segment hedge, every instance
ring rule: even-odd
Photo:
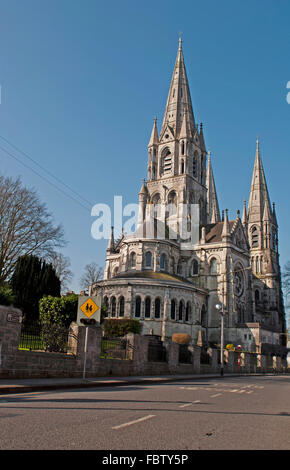
[[[102,325],[104,332],[104,337],[121,337],[127,334],[127,333],[131,333],[140,334],[142,326],[141,322],[138,320],[123,318],[125,319],[113,319],[105,318]]]
[[[78,301],[78,295],[72,293],[72,295],[60,297],[46,296],[39,300],[40,322],[43,324],[56,324],[68,327],[71,323],[76,321],[77,317]]]

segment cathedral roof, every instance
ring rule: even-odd
[[[137,271],[134,270],[130,271],[119,273],[113,278],[116,279],[123,279],[127,278],[144,279],[151,279],[177,282],[189,284],[191,286],[193,286],[192,282],[191,282],[184,278],[183,277],[163,272],[157,272],[149,270]]]
[[[222,235],[224,224],[223,220],[222,221],[215,224],[208,224],[206,227],[206,243],[214,243],[221,242],[222,240]],[[231,232],[234,225],[236,221],[234,219],[233,221],[229,221],[229,225],[230,231]]]

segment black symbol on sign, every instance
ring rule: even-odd
[[[92,309],[92,305],[89,305],[87,302],[86,307],[86,311],[90,311],[91,313]]]

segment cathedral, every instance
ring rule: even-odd
[[[244,350],[256,352],[280,353],[285,343],[285,319],[282,295],[278,248],[278,228],[274,204],[271,204],[262,163],[258,139],[256,143],[256,152],[248,203],[244,202],[242,217],[238,209],[235,220],[230,220],[227,209],[220,211],[214,178],[210,152],[206,148],[202,124],[198,125],[195,120],[182,49],[182,43],[180,39],[161,129],[159,134],[155,117],[148,149],[148,172],[139,193],[139,215],[135,232],[129,235],[124,233],[115,241],[113,227],[106,253],[106,264],[103,279],[90,287],[91,295],[100,295],[110,318],[126,318],[139,319],[142,323],[142,334],[159,336],[163,340],[171,338],[174,333],[185,333],[190,335],[192,343],[219,347],[221,332],[221,311],[224,318],[224,330],[225,344],[241,345]]]

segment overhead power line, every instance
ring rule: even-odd
[[[17,157],[6,149],[1,146],[0,145],[0,149],[4,152],[9,156],[11,157],[27,168],[54,188],[61,193],[72,200],[83,208],[87,211],[90,211],[90,209],[79,201],[64,191],[45,177],[32,168]]]
[[[36,165],[43,171],[74,194],[82,201],[90,206],[90,209],[79,201],[64,191],[56,185],[42,175],[26,164],[20,159],[6,149],[0,146],[0,149],[12,158],[16,160],[20,163],[45,181],[53,187],[64,195],[72,200],[87,210],[90,210],[93,205],[91,202],[86,199],[72,188],[51,172],[45,168],[29,155],[23,151],[7,139],[0,135],[0,138],[7,143],[18,152],[28,159]]]

